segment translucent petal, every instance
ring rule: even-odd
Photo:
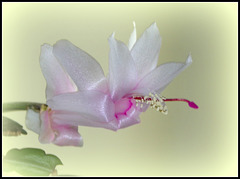
[[[137,70],[139,77],[139,79],[141,79],[147,74],[155,68],[156,68],[160,49],[161,43],[161,39],[156,23],[153,23],[149,28],[145,30],[145,31],[142,35],[137,41],[133,47],[131,51],[131,54],[136,65]]]
[[[100,128],[104,128],[112,130],[114,130],[114,131],[118,129],[118,122],[114,116],[110,122],[101,122],[96,120],[96,117],[89,115],[80,113],[65,111],[55,111],[56,112],[52,114],[55,123],[61,125],[74,125],[94,127]]]
[[[82,92],[77,92],[73,93],[63,94],[56,96],[51,99],[47,101],[47,103],[51,109],[59,111],[66,111],[70,112],[77,113],[80,119],[84,118],[86,120],[92,120],[102,122],[109,122],[109,121],[114,119],[114,105],[109,95],[107,95],[98,91],[80,91]]]
[[[109,57],[109,87],[112,99],[115,101],[119,99],[125,95],[131,90],[133,89],[137,82],[137,74],[134,62],[126,45],[119,41],[115,40],[114,35],[114,33],[109,39],[110,50]]]
[[[56,95],[69,92],[73,92],[77,90],[77,88],[68,75],[63,69],[55,57],[52,52],[53,48],[53,47],[47,44],[44,44],[41,48],[40,63],[41,69],[47,83],[46,94],[46,98],[49,99]]]
[[[39,136],[39,141],[42,143],[52,143],[52,142],[55,138],[55,134],[52,128],[51,124],[52,122],[50,116],[49,118],[49,114],[48,111],[42,111],[40,114],[41,122],[41,126]]]
[[[107,88],[107,84],[105,78],[104,73],[100,65],[95,59],[85,52],[72,44],[72,43],[66,40],[59,40],[53,47],[53,54],[56,56],[60,63],[67,72],[71,77],[77,86],[79,91],[80,90],[92,90],[96,89],[100,90],[104,90]]]
[[[117,117],[113,116],[111,121],[105,122],[97,121],[95,117],[93,116],[81,113],[65,111],[54,111],[54,113],[52,113],[52,118],[54,119],[54,123],[61,125],[65,124],[70,125],[75,125],[95,127],[109,129],[115,131],[121,128],[124,128],[129,126],[140,122],[138,117],[141,112],[142,111],[138,109],[141,107],[136,107],[135,104],[135,100],[132,100],[133,106],[126,112],[126,116],[125,114],[120,114],[122,110],[120,109],[116,109],[115,112],[118,112]]]
[[[119,114],[118,119],[114,118],[109,122],[99,122],[93,119],[89,118],[89,116],[88,116],[85,118],[81,118],[81,116],[75,113],[71,113],[62,111],[60,113],[58,112],[54,114],[53,114],[55,122],[56,123],[60,125],[65,125],[63,124],[72,125],[87,126],[92,127],[103,128],[111,130],[116,131],[121,128],[123,128],[139,123],[140,121],[138,117],[139,114],[140,113],[135,110],[131,109],[128,113],[128,115],[120,115]],[[136,115],[135,113],[136,111]]]
[[[131,50],[134,45],[135,44],[137,39],[136,26],[134,20],[133,23],[134,28],[132,33],[131,34],[128,45],[129,50]]]
[[[83,146],[83,140],[81,136],[78,132],[78,128],[77,126],[63,125],[58,125],[53,123],[53,128],[56,132],[57,133],[54,141],[52,142],[55,144],[61,146]]]
[[[127,115],[118,115],[118,122],[119,122],[118,126],[119,130],[121,128],[125,128],[133,125],[136,124],[140,123],[139,116],[139,115],[141,112],[134,107],[130,107],[132,108],[127,111]],[[134,105],[135,107],[135,104]]]
[[[149,92],[152,92],[161,93],[165,88],[175,77],[192,63],[192,59],[190,55],[189,55],[185,63],[168,63],[161,65],[157,68],[144,77],[140,82],[137,87],[133,92],[134,93],[146,95],[148,95]]]
[[[28,109],[26,114],[26,118],[25,123],[27,128],[33,131],[38,134],[40,133],[40,129],[41,125],[40,117],[39,113],[36,112],[30,109]]]

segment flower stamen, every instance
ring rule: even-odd
[[[163,101],[162,97],[161,97],[156,94],[154,95],[151,93],[150,92],[148,96],[134,96],[133,99],[135,99],[136,103],[136,105],[137,107],[139,102],[140,104],[140,108],[142,108],[144,103],[146,104],[150,104],[150,107],[156,109],[158,111],[164,113],[162,114],[166,114],[168,113],[167,106],[166,106],[164,101]]]
[[[146,104],[150,104],[151,109],[152,108],[154,108],[158,111],[164,113],[162,114],[167,114],[168,112],[167,106],[166,106],[165,102],[172,101],[180,101],[187,102],[189,106],[190,107],[196,109],[200,108],[192,101],[190,101],[186,99],[176,98],[168,99],[163,96],[160,96],[157,94],[148,93],[150,94],[147,96],[133,96],[133,100],[134,98],[136,102],[136,105],[137,107],[139,102],[140,104],[140,108],[142,108],[144,103]]]

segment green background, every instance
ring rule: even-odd
[[[162,37],[162,44],[158,64],[171,61],[184,62],[191,51],[193,61],[192,65],[179,75],[165,90],[162,95],[171,98],[175,97],[184,98],[195,101],[199,106],[198,110],[191,109],[184,103],[171,102],[167,103],[169,112],[166,116],[149,108],[146,112],[141,114],[141,123],[115,132],[104,129],[79,126],[79,131],[83,137],[85,145],[81,148],[71,147],[59,147],[52,144],[40,144],[36,134],[28,130],[29,135],[17,137],[3,137],[3,156],[11,148],[37,147],[56,155],[61,159],[64,165],[56,167],[59,174],[68,174],[84,176],[237,176],[237,96],[237,68],[238,63],[237,20],[238,10],[237,3],[3,3],[3,40],[2,45],[3,83],[2,102],[28,101],[45,103],[45,90],[46,84],[39,65],[40,46],[45,43],[53,44],[59,39],[67,39],[80,48],[92,55],[101,65],[105,73],[108,74],[108,59],[109,47],[107,39],[114,31],[116,38],[127,43],[133,28],[132,21],[136,22],[138,38],[145,29],[155,21]],[[20,122],[24,126],[25,112],[12,112],[5,115]]]

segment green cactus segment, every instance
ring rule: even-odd
[[[14,121],[9,118],[2,116],[3,120],[2,125],[3,123],[3,135],[6,136],[18,136],[22,134],[25,135],[27,135],[27,133],[20,124]]]
[[[54,171],[56,166],[59,165],[63,165],[61,161],[57,156],[50,154],[46,154],[43,150],[35,148],[24,148],[22,149],[12,149],[8,151],[6,155],[3,159],[3,170],[6,172],[10,172],[14,171],[24,176],[49,176]]]

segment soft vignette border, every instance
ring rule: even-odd
[[[232,62],[231,66],[233,70],[225,76],[220,76],[223,77],[220,81],[220,78],[218,79],[219,81],[215,81],[215,86],[219,88],[221,87],[221,80],[226,81],[230,78],[232,82],[228,81],[226,86],[220,91],[216,92],[219,96],[223,96],[227,103],[227,104],[231,104],[232,108],[231,109],[226,107],[230,112],[231,110],[231,116],[228,116],[229,119],[234,118],[234,119],[238,116],[236,115],[237,107],[237,95],[236,97],[237,92],[237,88],[236,84],[237,78],[236,73],[237,75],[236,66],[237,62],[233,61],[230,62]],[[38,94],[42,94],[37,97],[33,96],[29,93],[30,97],[27,98],[30,99],[35,99],[41,101],[39,102],[44,102],[44,93],[45,83],[40,73],[40,68],[37,66],[39,62],[35,63],[36,62],[32,63],[34,69],[38,69],[39,73],[37,75],[33,73],[33,77],[41,81],[37,85],[37,87],[41,88],[35,92]],[[169,91],[166,92],[166,94],[171,94],[171,92],[179,94],[183,91],[175,92],[174,89],[176,85],[176,87],[183,82],[183,79],[188,75],[192,73],[194,69],[196,69],[197,64],[202,66],[202,63],[198,62],[197,58],[196,60],[191,68],[194,68],[192,69],[188,69],[188,72],[186,72],[182,74],[174,81],[174,84],[171,84],[168,88]],[[9,85],[6,81],[4,76],[3,77],[3,89],[7,90],[7,91],[11,92],[15,91],[12,89],[6,89],[4,86],[9,87],[15,87],[15,89],[18,85],[22,85],[20,83],[17,85]],[[147,22],[148,16],[146,16],[144,20],[145,20],[145,23],[136,25],[140,27],[139,30],[141,33],[145,27],[151,22]],[[148,125],[149,124],[145,122],[148,115],[149,115],[153,112],[149,111],[141,117],[142,119],[142,125],[146,124]],[[117,38],[121,39],[124,37],[125,42],[128,37],[127,33],[125,34],[118,30],[118,33],[119,31]],[[162,48],[160,53],[166,53],[162,55],[160,59],[162,60],[164,55],[169,59],[170,57],[166,52],[166,45]],[[37,56],[39,52],[39,47],[36,47],[36,51],[34,48],[33,52],[30,52],[31,56]],[[80,129],[85,132],[85,136],[89,131],[89,133],[94,131],[94,130],[86,128],[87,129]],[[212,85],[209,83],[213,82],[208,79],[203,79],[207,81],[207,83],[200,82],[202,83],[200,84],[209,84],[211,90]],[[18,115],[19,118],[24,118],[24,114],[17,113],[17,114],[12,114],[10,115],[16,116]],[[224,91],[232,91],[231,95],[227,95],[220,93]],[[205,97],[209,98],[213,97],[217,102],[216,96],[206,96]],[[163,40],[164,38],[163,44],[167,42],[166,36],[164,36]],[[7,99],[15,99],[12,97],[7,98],[4,94],[4,100]],[[6,57],[4,53],[6,49],[6,48],[3,47],[3,57]],[[195,97],[194,92],[190,92],[191,97]],[[217,112],[223,108],[219,108],[221,109],[213,109],[215,113],[216,112]],[[180,56],[179,59],[182,59],[183,56],[184,58],[185,52],[183,52],[184,55]],[[16,71],[15,75],[17,75],[21,71],[17,70]],[[131,28],[129,24],[128,30],[130,33],[132,26]],[[3,76],[4,74],[10,74],[5,72],[3,67]],[[29,80],[33,80],[32,81],[34,80],[28,77],[25,79]],[[19,89],[19,94],[21,94],[22,88]],[[89,47],[88,45],[84,48],[86,48],[87,52]],[[23,99],[21,95],[17,98],[19,99]],[[3,40],[3,44],[7,43],[6,42],[4,38]],[[199,99],[200,104],[205,104]],[[3,66],[6,64],[3,58]],[[211,64],[208,64],[213,66],[213,62],[208,62]],[[99,59],[97,55],[95,55],[95,56],[97,60]],[[214,104],[216,103],[210,101],[210,104]],[[227,67],[230,67],[230,64],[226,64]],[[10,81],[11,80],[15,79],[12,77],[10,77]],[[103,69],[106,73],[107,69],[107,68]],[[34,137],[32,138],[36,140],[36,136],[32,136]],[[54,43],[53,39],[52,41],[48,43]],[[33,53],[37,53],[37,55],[33,55]],[[174,108],[170,110],[174,112]],[[152,115],[156,116],[156,112]],[[42,147],[41,145],[37,145],[37,146]],[[172,5],[175,3],[169,3]],[[99,42],[100,45],[103,42]],[[175,52],[179,54],[181,52]],[[108,131],[106,134],[110,134]],[[4,28],[4,23],[3,26],[3,30],[6,26]],[[103,61],[99,62],[102,64]],[[226,70],[223,69],[224,73]],[[229,8],[229,13],[231,9]],[[78,46],[81,48],[80,44]],[[190,114],[194,115],[192,112]],[[120,136],[123,133],[121,132]],[[16,3],[12,3],[12,5],[14,4]],[[167,51],[168,53],[171,51]],[[53,149],[50,149],[53,151],[54,147]],[[35,88],[32,89],[36,89],[36,86]],[[27,92],[31,92],[31,89],[30,91]],[[236,48],[236,46],[233,47]],[[160,31],[161,33],[161,28]],[[14,56],[9,56],[12,57]],[[196,72],[198,75],[197,71]],[[196,78],[199,79],[201,78]],[[184,84],[186,83],[185,81]],[[5,94],[7,93],[2,93]],[[235,140],[237,139],[232,139]]]

